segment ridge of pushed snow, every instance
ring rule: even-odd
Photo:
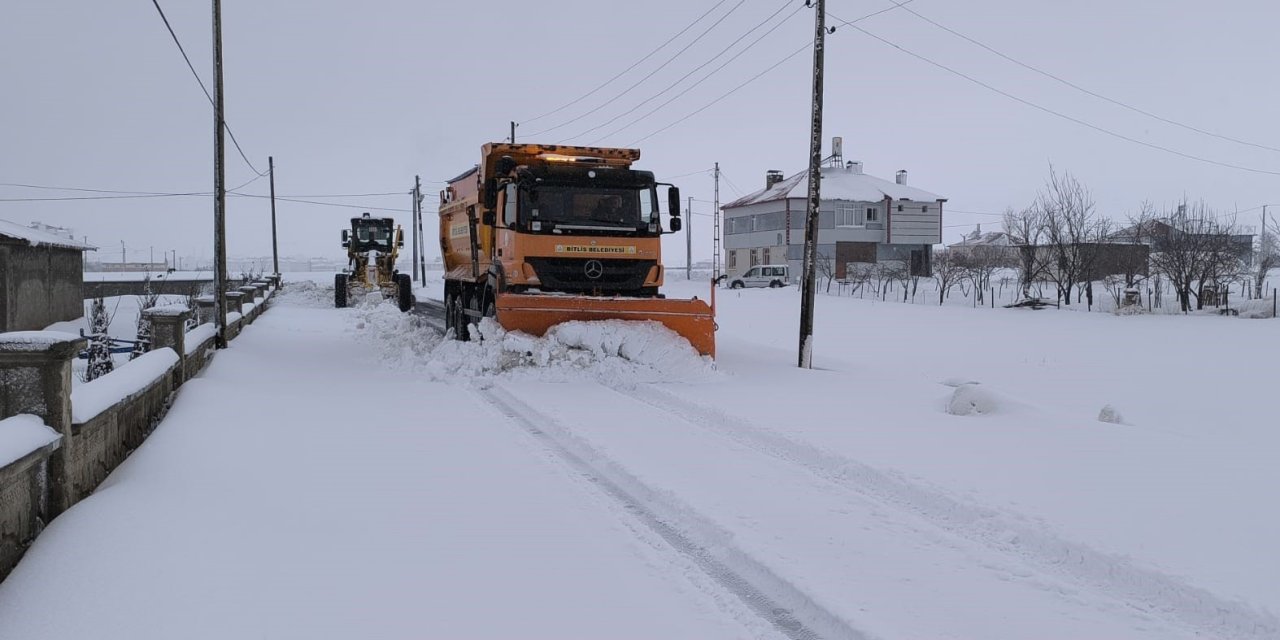
[[[357,336],[378,346],[380,358],[398,368],[424,373],[436,380],[500,377],[560,381],[579,379],[623,382],[646,381],[697,380],[716,375],[712,359],[700,355],[685,339],[659,323],[613,320],[568,322],[554,327],[543,337],[507,331],[489,318],[469,327],[470,341],[446,339],[426,327],[419,317],[399,312],[394,305],[380,300],[357,306]]]

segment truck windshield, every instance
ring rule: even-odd
[[[384,251],[389,251],[392,243],[390,226],[377,223],[355,223],[353,231],[354,238],[357,251],[377,250]]]
[[[647,215],[642,210],[642,201],[649,202],[649,193],[648,189],[563,187],[548,185],[539,187],[530,197],[522,198],[521,218],[526,221],[536,220],[562,228],[615,228],[644,229],[648,223]]]

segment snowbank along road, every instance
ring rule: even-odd
[[[1134,545],[1126,531],[1152,527],[1144,518],[1162,505],[1159,490],[1120,476],[1101,491],[1086,477],[1070,483],[1026,472],[1025,459],[1056,452],[1089,474],[1112,449],[1157,449],[1176,462],[1191,435],[1076,420],[1069,411],[988,387],[972,416],[947,415],[945,408],[962,381],[925,378],[840,357],[826,371],[795,371],[768,322],[788,290],[722,299],[721,361],[715,366],[659,326],[572,322],[542,339],[506,333],[486,322],[469,343],[443,340],[422,290],[423,313],[406,315],[379,301],[340,311],[327,308],[333,292],[299,283],[181,395],[161,429],[92,498],[55,521],[0,591],[0,638],[147,637],[254,637],[1123,638],[1280,638],[1274,584],[1254,575],[1275,561],[1257,537],[1170,530],[1165,544]],[[1213,570],[1168,552],[1196,543],[1219,561],[1250,557],[1262,565]],[[1231,461],[1246,468],[1236,485],[1261,497],[1268,474],[1243,452]],[[1275,532],[1274,518],[1240,507],[1231,526]],[[886,306],[863,305],[852,309],[873,326]],[[1183,495],[1183,510],[1208,512],[1208,499]],[[1094,503],[1096,511],[1074,510],[1059,494]],[[1165,478],[1160,462],[1143,459],[1145,473]],[[1148,498],[1128,514],[1115,501]],[[234,418],[222,407],[237,397]]]

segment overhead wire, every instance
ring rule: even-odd
[[[1005,60],[1085,94],[1161,122],[1200,134],[1243,145],[1280,153],[1280,148],[1239,139],[1210,131],[1165,117],[1099,93],[1040,68],[1020,60],[980,41],[932,19],[910,8],[900,6],[905,11],[933,26],[989,52]]]
[[[191,61],[160,5],[158,0],[152,0],[153,4],[158,12],[187,65],[209,102],[211,106],[216,106],[213,98]],[[253,172],[259,176],[266,175],[258,170],[248,158],[234,134],[228,122],[223,118],[223,126],[240,156]]]
[[[812,47],[812,41],[807,41],[802,47],[792,52],[783,58],[700,108],[669,124],[638,139],[627,146],[633,146],[682,123],[729,97],[746,86],[769,73],[802,52]],[[852,21],[853,24],[896,9],[914,0],[907,0],[905,2],[861,16]]]
[[[519,124],[528,124],[559,112],[593,95],[638,66],[660,51],[722,5],[729,0],[721,0],[678,32],[640,59],[592,90],[565,104],[553,110],[538,116],[524,120]]]
[[[660,91],[654,94],[627,110],[602,123],[583,132],[565,139],[566,141],[585,136],[605,127],[630,114],[678,86],[685,80],[718,59],[736,46],[754,32],[767,24],[792,4],[793,0],[786,0],[779,8],[763,20],[736,38],[727,46],[701,64],[692,69]],[[749,44],[741,51],[690,87],[676,96],[677,98],[697,86],[749,50],[801,10],[804,5],[796,5],[795,9],[784,19],[760,37]],[[623,128],[605,136],[607,138],[628,127]],[[658,107],[659,109],[672,102],[669,100]],[[653,111],[632,123],[633,124],[653,113]],[[598,141],[587,144],[593,145]]]
[[[626,95],[670,64],[682,55],[690,48],[712,31],[746,2],[746,0],[740,0],[700,34],[660,65],[629,87],[600,105],[563,123],[526,135],[530,137],[535,137],[567,126],[599,111]]]
[[[1280,172],[1219,161],[1199,156],[1135,138],[1069,115],[1012,94],[939,62],[910,50],[889,40],[841,19],[830,12],[826,12],[828,16],[882,43],[917,59],[1005,97],[1043,112],[1113,137],[1135,144],[1185,158],[1208,164],[1254,173],[1280,176]]]

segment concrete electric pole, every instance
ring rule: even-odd
[[[816,290],[816,268],[819,221],[822,118],[823,110],[823,73],[825,29],[825,0],[815,0],[815,28],[810,153],[808,181],[808,198],[805,225],[805,239],[803,261],[802,304],[800,321],[798,366],[802,368],[812,368],[813,319]]]
[[[691,259],[692,239],[691,235],[692,205],[692,198],[690,195],[687,199],[686,215],[684,221],[686,240],[686,279],[691,281]]]
[[[225,172],[223,75],[221,25],[221,0],[212,0],[213,22],[213,61],[215,138],[214,143],[214,254],[215,342],[216,348],[223,349],[227,347],[226,328],[227,302],[225,216]]]
[[[271,201],[271,217],[273,260],[273,274],[279,277],[280,273],[278,255],[277,227],[276,218],[276,206],[274,182],[274,164],[273,157],[269,155],[269,177]]]

